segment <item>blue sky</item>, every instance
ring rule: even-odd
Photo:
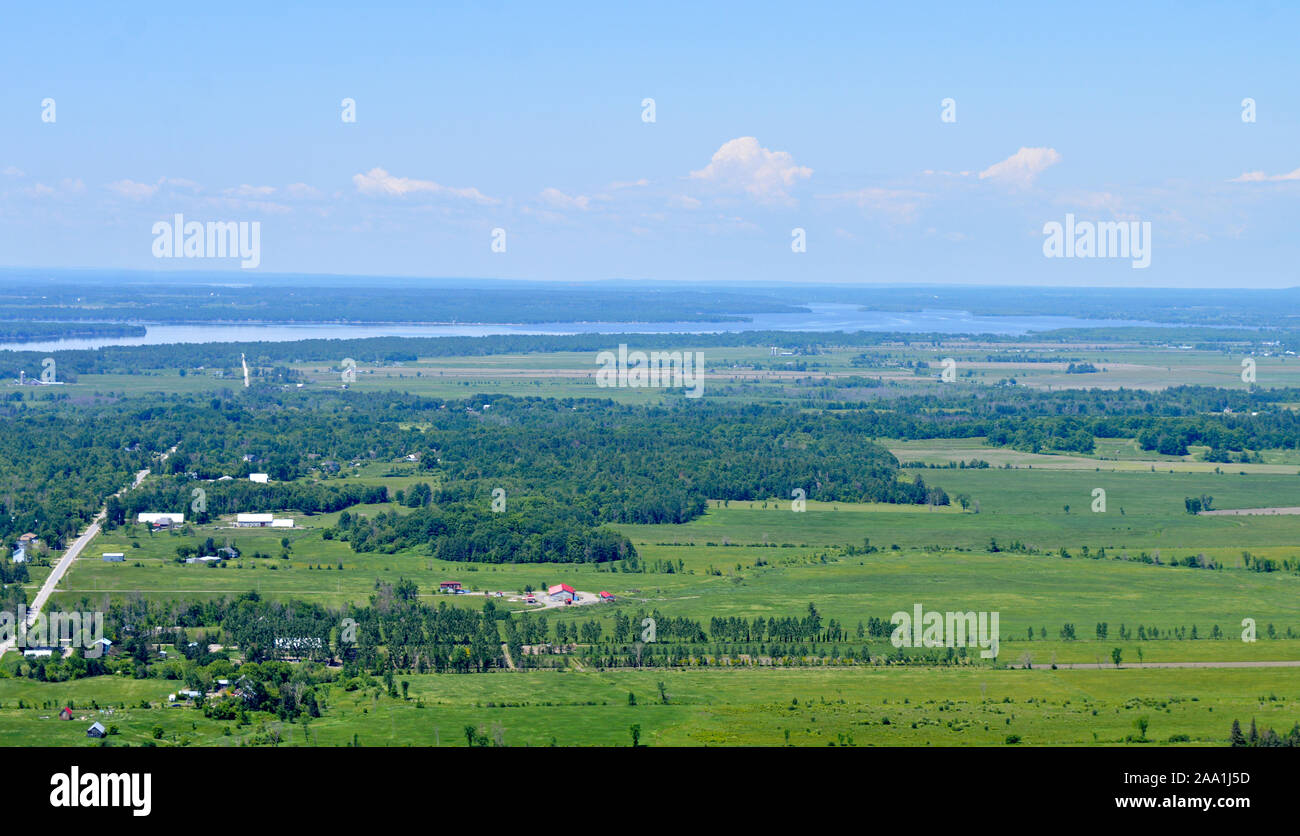
[[[651,280],[1274,287],[1298,285],[1300,175],[1300,10],[1283,4],[1125,3],[1045,4],[627,4],[277,4],[225,2],[218,13],[186,10],[183,4],[25,4],[7,9],[0,53],[0,266],[239,269],[238,262],[155,260],[151,224],[182,212],[188,220],[261,222],[260,274],[298,272],[587,280],[625,277]],[[1043,224],[1078,219],[1151,222],[1151,265],[1136,271],[1126,259],[1045,259]],[[807,252],[790,251],[795,227],[806,229]],[[343,98],[356,100],[356,123],[341,120]],[[956,101],[956,122],[941,121],[941,100]],[[490,250],[495,228],[506,230],[506,252]],[[1241,120],[1246,96],[1256,101],[1256,122]],[[41,121],[46,97],[55,99],[55,122]],[[655,122],[641,119],[646,97],[655,99]]]

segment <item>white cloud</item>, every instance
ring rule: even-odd
[[[626,188],[641,187],[647,186],[649,182],[645,177],[634,181],[617,181],[610,183],[609,187],[612,191]]]
[[[782,201],[790,199],[786,191],[799,181],[807,179],[814,173],[809,167],[797,165],[789,152],[772,150],[761,147],[755,137],[740,137],[724,143],[712,157],[711,162],[705,168],[691,172],[690,178],[716,184],[724,189],[741,190],[762,201]]]
[[[269,186],[254,186],[241,183],[240,187],[223,190],[223,194],[241,197],[266,197],[274,194],[276,188]]]
[[[697,209],[703,204],[700,200],[688,195],[677,195],[669,198],[668,204],[674,208],[691,209]]]
[[[0,171],[0,174],[7,176],[20,177],[24,176],[24,172],[16,167],[14,166],[9,166]]]
[[[82,194],[85,190],[85,186],[82,180],[66,178],[59,182],[57,187],[48,186],[43,183],[37,182],[34,186],[24,190],[27,195],[34,198],[61,197],[74,194]]]
[[[448,187],[435,182],[394,176],[382,168],[376,167],[363,174],[355,174],[352,179],[358,191],[369,195],[402,197],[412,194],[424,193],[451,196],[471,200],[479,204],[492,205],[499,203],[498,200],[488,197],[475,188],[470,187],[462,188]]]
[[[290,197],[297,198],[313,198],[320,197],[321,193],[316,189],[305,183],[293,183],[285,188]]]
[[[106,188],[123,197],[134,200],[143,200],[153,196],[158,190],[159,186],[150,184],[136,182],[128,179],[124,179],[107,184]]]
[[[547,188],[541,192],[541,199],[556,208],[587,210],[591,207],[591,198],[583,195],[569,196],[555,188]]]
[[[1068,206],[1073,208],[1108,212],[1117,220],[1141,220],[1135,207],[1131,206],[1127,200],[1110,192],[1083,192],[1065,194],[1055,200],[1056,204]]]
[[[1024,187],[1030,186],[1038,174],[1060,161],[1061,156],[1055,149],[1022,147],[1016,153],[1004,160],[994,164],[978,174],[980,179],[989,179],[1010,185]]]
[[[1231,179],[1229,182],[1241,183],[1258,182],[1275,182],[1300,180],[1300,168],[1287,173],[1274,175],[1268,175],[1261,171],[1246,172],[1236,178]]]
[[[166,187],[170,187],[188,190],[196,193],[201,190],[200,185],[193,181],[181,178],[171,178],[163,177],[153,184],[138,182],[128,179],[124,179],[107,184],[105,188],[125,198],[133,200],[145,200],[152,197]]]
[[[819,199],[850,202],[867,211],[883,213],[893,216],[897,220],[910,222],[914,220],[921,205],[927,196],[919,192],[870,187],[853,191],[817,196]]]

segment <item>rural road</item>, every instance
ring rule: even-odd
[[[91,524],[66,550],[50,574],[42,585],[27,611],[26,626],[31,626],[56,588],[63,576],[76,560],[84,549],[100,531],[101,524],[106,515],[106,504],[94,518]],[[139,486],[151,471],[147,467],[136,474],[130,486],[117,492],[114,497]],[[16,638],[0,643],[0,657],[14,648]],[[160,461],[164,461],[177,448],[174,446],[161,456]]]
[[[1289,661],[1219,661],[1197,662],[1158,662],[1134,664],[1121,664],[1120,669],[1129,670],[1155,668],[1251,668],[1274,667],[1300,667],[1300,660]],[[1107,663],[1056,663],[1056,669],[1115,669],[1116,665]],[[1051,663],[1034,665],[1033,670],[1053,670]],[[1024,665],[1011,665],[1010,668],[1023,669]]]

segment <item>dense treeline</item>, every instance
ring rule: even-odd
[[[545,497],[545,508],[572,507],[548,516],[563,530],[609,522],[680,523],[700,515],[707,499],[744,501],[788,496],[799,487],[809,499],[947,504],[947,494],[919,479],[900,479],[896,460],[869,438],[923,439],[986,436],[990,443],[1030,450],[1092,451],[1094,437],[1135,437],[1145,449],[1179,455],[1195,444],[1207,445],[1212,461],[1241,461],[1265,449],[1300,448],[1300,415],[1285,405],[1300,400],[1297,389],[1243,391],[1186,386],[1159,392],[1129,390],[1044,392],[953,387],[826,411],[689,399],[662,406],[619,405],[606,400],[484,397],[455,401],[388,393],[259,387],[204,396],[157,396],[151,401],[26,401],[19,392],[0,402],[0,496],[8,513],[0,514],[0,538],[8,542],[30,530],[55,549],[86,526],[104,500],[146,466],[173,479],[127,495],[111,507],[111,523],[143,510],[195,510],[193,489],[207,492],[207,515],[272,510],[332,511],[381,500],[380,490],[362,491],[332,481],[351,463],[409,460],[439,488],[418,504],[439,507],[400,527],[392,520],[371,520],[365,533],[347,538],[364,548],[387,549],[410,543],[416,527],[448,524],[458,544],[449,554],[531,554],[521,530],[509,534],[516,545],[501,547],[503,519],[447,512],[455,504],[487,509],[493,489],[505,489],[508,506],[526,497]],[[586,535],[565,554],[606,553],[604,540]],[[245,481],[252,471],[270,473],[270,486]],[[156,454],[177,447],[161,467]]]
[[[686,343],[693,349],[761,345],[782,345],[809,355],[834,346],[870,346],[914,339],[937,343],[944,335],[901,335],[878,332],[811,332],[750,331],[712,334],[635,334],[495,335],[476,337],[383,337],[352,339],[311,339],[288,342],[245,342],[128,346],[109,346],[98,349],[46,352],[0,351],[0,376],[17,377],[20,370],[39,370],[44,356],[55,357],[61,380],[80,374],[139,374],[146,370],[179,368],[237,370],[243,353],[255,377],[266,369],[288,363],[315,361],[341,361],[349,356],[361,364],[411,362],[420,357],[480,356],[507,353],[589,352],[595,352],[613,349],[621,342],[648,350],[680,348]]]
[[[372,517],[357,517],[344,512],[333,536],[350,542],[356,552],[390,552],[428,544],[434,556],[447,561],[501,563],[576,562],[593,563],[634,559],[637,552],[626,536],[609,529],[596,528],[598,520],[579,508],[544,497],[525,497],[508,513],[496,513],[473,505],[449,504],[445,507],[423,507],[409,514],[382,513]]]
[[[109,500],[107,504],[107,523],[111,527],[135,520],[138,514],[171,511],[184,513],[186,520],[202,524],[223,515],[291,509],[310,514],[336,512],[356,505],[388,502],[387,487],[355,484],[327,484],[304,482],[257,484],[245,481],[203,482],[179,475],[163,481],[152,481],[143,488]]]
[[[986,436],[991,444],[1033,451],[1048,450],[1093,452],[1095,437],[1136,437],[1144,449],[1184,456],[1190,444],[1208,445],[1223,462],[1227,450],[1300,449],[1300,414],[1284,405],[1300,399],[1300,389],[1286,388],[1249,391],[1187,386],[1157,391],[1131,390],[1071,390],[1048,392],[1010,388],[983,389],[975,391],[950,388],[926,395],[905,395],[889,400],[889,410],[881,410],[878,402],[842,403],[833,405],[832,410],[853,413],[852,423],[872,437],[920,439]]]
[[[0,521],[0,533],[10,536],[35,527],[55,547],[86,525],[103,500],[123,486],[135,471],[149,466],[164,477],[109,502],[109,524],[118,525],[143,511],[175,510],[201,522],[221,514],[287,509],[324,513],[389,499],[385,488],[352,486],[333,477],[350,462],[411,460],[440,487],[425,491],[410,518],[386,514],[339,532],[359,550],[386,550],[426,543],[451,560],[534,561],[550,554],[577,561],[625,560],[636,556],[625,539],[595,530],[604,522],[681,523],[703,514],[708,499],[750,500],[789,496],[796,488],[819,500],[948,504],[948,495],[920,478],[900,479],[896,458],[861,433],[858,415],[808,415],[791,408],[685,400],[668,406],[625,406],[602,400],[489,397],[457,402],[394,393],[314,392],[261,387],[211,398],[168,396],[146,406],[58,404],[54,410],[13,407],[0,448],[0,462],[11,463],[12,519]],[[495,489],[504,489],[508,513],[487,515]],[[264,485],[246,481],[250,472],[267,472],[273,481]],[[154,454],[175,447],[164,463]]]
[[[102,409],[68,409],[56,413],[29,411],[18,414],[0,408],[0,495],[6,510],[0,516],[0,540],[9,545],[22,533],[33,532],[46,544],[57,549],[87,526],[107,496],[126,486],[135,472],[150,465],[153,450],[168,448],[176,439],[164,440],[179,427],[165,422],[141,427],[134,415]]]
[[[807,312],[806,308],[762,294],[725,291],[625,289],[605,291],[561,287],[541,289],[530,287],[421,288],[385,285],[383,278],[351,281],[345,286],[239,286],[158,281],[136,284],[68,284],[45,281],[25,286],[6,283],[3,288],[6,311],[37,319],[72,321],[115,319],[163,323],[228,322],[322,323],[429,322],[488,323],[726,321],[742,320],[745,313]]]
[[[1197,325],[1258,326],[1294,326],[1291,313],[1300,307],[1300,288],[1272,289],[1198,289],[1194,292],[1173,288],[999,287],[962,286],[878,287],[813,286],[801,288],[801,301],[858,303],[871,310],[916,311],[931,309],[959,310],[986,316],[1028,315],[1035,316],[1070,316],[1089,319],[1136,320]]]
[[[63,322],[25,321],[0,321],[0,342],[23,342],[98,337],[111,337],[144,336],[148,330],[143,326],[121,323],[81,322],[74,323]]]

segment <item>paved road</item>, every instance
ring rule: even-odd
[[[1158,662],[1135,664],[1121,664],[1120,669],[1175,668],[1248,668],[1271,667],[1300,667],[1300,661],[1290,660],[1286,661],[1212,661],[1190,662]],[[1057,663],[1056,669],[1115,669],[1115,665],[1106,663]],[[1032,665],[1034,670],[1052,670],[1051,662]],[[1012,665],[1011,668],[1023,668],[1023,665]]]
[[[31,627],[63,576],[98,533],[106,514],[106,504],[94,518],[91,524],[67,549],[41,587],[27,612],[26,626]],[[130,486],[119,491],[112,496],[119,496],[127,490],[138,487],[151,471],[147,467],[136,474]],[[0,644],[0,657],[12,649],[16,639],[11,639]],[[161,456],[160,461],[164,461],[176,448],[175,446]]]

